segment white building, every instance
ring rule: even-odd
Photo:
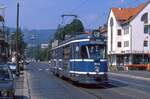
[[[112,8],[109,15],[108,20],[108,34],[107,51],[108,55],[109,63],[111,66],[116,66],[118,67],[123,66],[127,64],[137,64],[150,61],[150,1],[133,8]]]

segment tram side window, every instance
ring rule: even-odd
[[[86,50],[86,46],[82,46],[80,52],[81,57],[82,59],[87,58],[88,58],[87,51]]]
[[[65,46],[63,51],[65,52],[63,52],[64,60],[69,60],[70,56],[70,46]]]

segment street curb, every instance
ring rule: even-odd
[[[24,74],[24,88],[23,92],[24,98],[22,99],[30,99],[29,89],[28,78],[27,71],[25,69]]]
[[[126,74],[114,73],[109,73],[107,74],[118,76],[126,77],[136,79],[141,80],[150,81],[150,78],[143,77],[139,76],[137,76]]]

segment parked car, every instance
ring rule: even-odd
[[[15,80],[13,74],[10,69],[8,65],[7,64],[3,64],[1,65],[0,66],[0,99],[2,98],[3,99],[3,98],[6,99],[11,98],[15,99],[14,93],[15,95]]]
[[[16,71],[16,67],[17,69],[16,64],[17,63],[9,62],[7,63],[10,68],[13,72],[14,74]]]

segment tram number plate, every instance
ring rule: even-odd
[[[100,63],[94,63],[94,65],[100,65]]]

